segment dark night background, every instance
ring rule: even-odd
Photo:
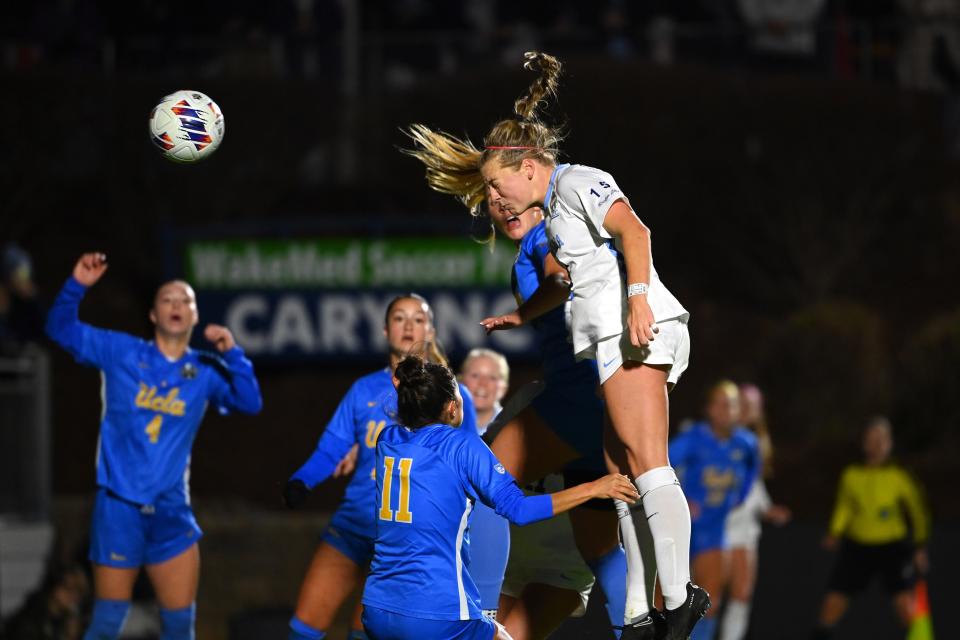
[[[426,188],[420,165],[396,151],[406,144],[400,128],[417,121],[478,141],[532,80],[520,68],[522,50],[539,49],[558,54],[568,65],[551,116],[568,124],[564,160],[600,167],[613,174],[652,233],[660,277],[691,312],[692,365],[671,397],[671,423],[699,415],[705,388],[719,377],[755,382],[765,391],[776,456],[771,493],[794,510],[795,522],[764,538],[754,638],[801,638],[811,628],[831,558],[817,547],[828,518],[840,469],[858,456],[858,434],[868,416],[887,413],[894,423],[898,458],[923,483],[936,527],[932,545],[934,616],[943,630],[957,553],[946,548],[960,517],[952,489],[957,476],[960,369],[960,308],[957,301],[960,235],[960,5],[929,14],[920,2],[808,1],[810,13],[751,20],[748,8],[763,1],[641,2],[352,2],[202,3],[188,12],[162,1],[5,3],[0,10],[0,128],[0,244],[15,243],[30,254],[40,305],[50,302],[81,251],[107,252],[111,270],[85,300],[81,317],[92,324],[147,335],[147,310],[156,284],[179,273],[178,248],[185,238],[206,234],[245,237],[388,237],[467,235],[475,225],[459,204]],[[227,638],[225,619],[238,613],[290,605],[318,525],[313,520],[334,507],[344,485],[334,481],[317,488],[306,517],[281,511],[278,485],[306,458],[334,407],[355,378],[381,363],[368,359],[257,365],[266,407],[257,418],[208,416],[194,447],[191,483],[205,537],[199,638]],[[41,339],[52,358],[52,513],[65,555],[85,534],[99,407],[99,377]],[[214,97],[225,113],[227,137],[214,157],[193,167],[166,163],[147,140],[147,115],[158,98],[178,88],[194,88]],[[221,606],[218,589],[272,572],[287,577],[281,594],[250,591]],[[798,31],[809,36],[809,46],[771,50],[756,39]],[[535,361],[513,361],[515,386],[536,376]],[[257,544],[232,529],[239,520],[257,532]],[[852,622],[845,637],[888,637],[860,634]],[[889,613],[875,593],[881,623]],[[583,625],[565,637],[588,637]]]

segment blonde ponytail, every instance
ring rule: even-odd
[[[539,72],[539,76],[530,87],[526,95],[516,100],[514,107],[515,113],[523,120],[531,121],[536,120],[536,110],[544,102],[547,97],[556,97],[562,66],[559,60],[553,56],[539,52],[525,52],[525,58],[524,69]]]
[[[489,161],[496,158],[502,166],[516,167],[527,157],[549,166],[556,164],[563,135],[559,129],[544,124],[536,113],[547,98],[556,96],[562,65],[556,57],[538,52],[526,52],[524,68],[539,73],[538,77],[523,96],[515,101],[514,110],[518,117],[502,120],[494,125],[484,139],[484,149],[479,149],[471,142],[440,131],[435,131],[422,124],[413,124],[404,131],[414,143],[414,149],[402,149],[401,152],[416,158],[425,165],[428,185],[436,191],[455,196],[476,216],[486,196],[486,187],[480,169]]]

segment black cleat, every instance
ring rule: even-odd
[[[671,610],[664,610],[667,624],[667,634],[663,637],[667,640],[688,640],[692,630],[697,623],[705,614],[711,605],[710,597],[706,590],[689,581],[686,586],[687,598],[681,606]]]
[[[648,616],[639,622],[623,627],[621,640],[664,640],[667,636],[667,622],[663,613],[655,608],[650,611]]]

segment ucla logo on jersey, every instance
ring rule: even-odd
[[[188,380],[195,379],[198,373],[197,369],[192,363],[188,362],[182,367],[180,374],[183,378]]]
[[[174,416],[183,416],[185,413],[185,402],[179,398],[180,391],[179,387],[172,387],[166,395],[159,393],[156,386],[148,386],[144,383],[140,381],[139,388],[135,401],[135,405],[139,408],[146,409]]]
[[[737,449],[732,450],[729,458],[733,461],[738,462],[743,459],[745,454],[743,450]]]
[[[497,463],[494,467],[494,468],[498,473],[502,475],[505,474],[505,470],[504,466],[500,463]]]

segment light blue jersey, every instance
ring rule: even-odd
[[[188,485],[190,450],[208,404],[212,403],[223,414],[230,410],[252,414],[260,411],[262,400],[252,365],[239,347],[217,354],[189,349],[177,360],[169,361],[153,343],[124,333],[100,329],[79,321],[78,309],[87,288],[71,277],[58,295],[48,315],[46,333],[71,354],[79,363],[101,369],[103,409],[97,457],[97,484],[124,500],[141,505],[153,504],[157,497],[174,491],[181,493],[184,503],[190,502]]]
[[[370,539],[374,537],[375,476],[374,472],[376,443],[381,431],[396,420],[397,393],[393,385],[390,368],[386,367],[362,377],[355,382],[341,401],[321,436],[313,453],[303,466],[294,473],[292,478],[301,480],[311,489],[328,478],[341,460],[356,442],[359,446],[355,472],[348,485],[343,499],[331,521],[335,527]],[[476,413],[470,393],[461,385],[464,402],[464,421],[476,434]]]
[[[473,428],[434,424],[414,431],[397,425],[389,426],[382,432],[377,446],[376,537],[374,557],[364,591],[363,605],[418,618],[437,620],[475,620],[481,617],[479,593],[470,573],[470,516],[478,499],[515,524],[522,525],[550,517],[553,513],[552,498],[546,495],[526,497]]]

